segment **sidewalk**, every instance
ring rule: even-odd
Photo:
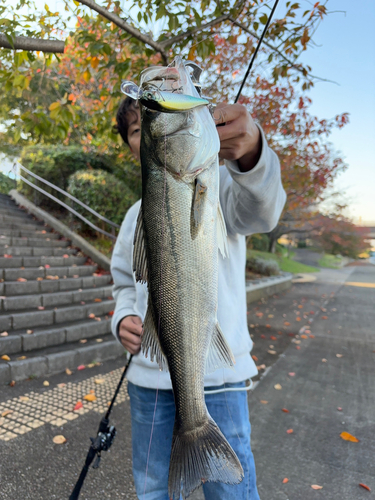
[[[316,283],[300,284],[289,292],[295,296],[294,308],[299,312],[297,301],[307,310],[320,294],[323,301],[319,314],[314,315],[307,331],[294,340],[250,396],[249,401],[252,427],[252,444],[257,468],[259,493],[262,500],[306,500],[318,498],[326,500],[347,500],[374,499],[375,481],[375,394],[374,390],[375,332],[375,288],[370,288],[368,284],[375,284],[375,266],[368,266],[322,271],[318,274]],[[358,443],[343,440],[340,435],[344,430],[359,439]],[[372,488],[372,493],[360,487],[358,483],[363,483]],[[311,485],[323,486],[318,490],[311,489]],[[344,282],[357,283],[348,286]],[[283,483],[285,477],[289,482]]]

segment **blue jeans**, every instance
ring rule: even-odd
[[[168,493],[168,484],[169,462],[171,450],[175,413],[173,394],[171,390],[158,390],[154,425],[152,429],[156,395],[156,390],[141,387],[128,382],[128,389],[131,405],[132,434],[133,472],[137,495],[139,500],[169,500]],[[244,479],[237,485],[229,485],[218,482],[208,482],[203,485],[205,500],[259,500],[256,484],[255,464],[250,444],[250,434],[251,430],[248,411],[247,396],[246,391],[238,391],[205,395],[208,410],[236,453],[242,465],[244,472]],[[245,386],[244,382],[233,384],[226,384],[226,388]],[[218,389],[220,387],[210,387],[206,390]],[[150,442],[151,429],[152,433],[151,447]],[[148,453],[149,457],[147,466]]]

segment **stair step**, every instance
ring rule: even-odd
[[[22,211],[21,213],[16,215],[14,214],[10,215],[8,214],[4,214],[0,212],[0,222],[2,227],[4,222],[5,223],[16,223],[14,224],[20,223],[22,224],[30,222],[36,223],[39,225],[44,223],[40,221],[39,221],[34,217],[32,215]]]
[[[2,271],[4,281],[16,281],[20,278],[27,279],[47,278],[47,276],[62,278],[65,276],[68,277],[73,277],[87,276],[95,273],[97,266],[95,265],[79,265],[81,266],[61,267],[51,267],[47,269],[43,267],[39,268],[27,268],[23,269],[17,268],[4,268]],[[0,270],[0,279],[1,277],[1,268]]]
[[[20,216],[24,216],[29,212],[25,212],[25,210],[20,209],[16,206],[13,208],[9,206],[10,207],[5,208],[0,204],[0,213],[1,215]]]
[[[2,231],[3,233],[3,229],[15,229],[29,231],[29,232],[33,230],[36,231],[40,231],[43,229],[48,232],[50,232],[52,228],[47,228],[42,222],[38,223],[37,221],[33,221],[29,223],[26,221],[21,220],[23,221],[21,222],[16,222],[18,223],[10,222],[1,222]]]
[[[1,231],[1,239],[8,237],[14,237],[22,239],[26,238],[41,239],[45,239],[49,240],[56,239],[60,238],[60,235],[56,233],[50,232],[46,230],[41,229],[40,231],[32,231],[12,229],[2,228]]]
[[[91,313],[97,316],[104,315],[115,309],[115,301],[106,299],[101,302],[91,302],[84,304],[76,304],[65,307],[47,307],[43,310],[24,310],[19,313],[0,313],[0,331],[18,330],[24,328],[33,328],[39,326],[48,326],[68,321],[82,320],[88,318]]]
[[[45,375],[50,375],[64,372],[68,368],[72,370],[76,369],[80,365],[87,365],[91,363],[113,359],[124,353],[124,349],[118,341],[114,339],[111,333],[100,337],[101,343],[97,342],[97,338],[90,339],[79,348],[77,342],[64,344],[57,346],[49,347],[32,352],[26,359],[6,361],[0,360],[0,383],[9,383],[13,380],[18,381],[33,377]]]
[[[25,282],[9,281],[0,283],[0,295],[8,297],[14,296],[43,293],[53,293],[61,291],[70,291],[89,288],[106,286],[112,282],[112,278],[110,274],[106,274],[104,275],[95,275],[76,278],[66,278],[56,280],[44,279],[39,281],[35,280]]]
[[[38,247],[16,246],[0,245],[0,256],[5,254],[15,256],[61,256],[65,254],[73,255],[77,253],[77,249],[68,248],[50,247]]]
[[[23,329],[16,331],[10,331],[8,337],[0,337],[0,356],[4,355],[17,354],[33,351],[47,347],[62,344],[74,342],[78,342],[83,339],[87,339],[101,335],[111,333],[111,317],[107,316],[99,316],[101,321],[91,319],[72,322],[66,322],[60,325],[55,325],[42,328],[38,327],[34,328],[31,334],[26,333],[28,329]]]
[[[33,268],[46,265],[56,267],[63,266],[67,266],[82,265],[86,262],[87,258],[85,257],[67,256],[69,257],[57,256],[14,256],[10,257],[0,257],[0,269],[8,268],[19,268],[17,267]]]
[[[53,293],[49,292],[42,294],[23,295],[3,298],[0,299],[0,311],[5,312],[9,312],[35,308],[40,306],[49,307],[54,307],[64,305],[68,305],[85,301],[95,301],[95,299],[107,299],[112,296],[112,288],[109,284],[109,286],[97,288],[80,289],[76,291],[71,291],[57,292]]]

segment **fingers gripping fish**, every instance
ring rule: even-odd
[[[139,213],[135,235],[133,266],[137,281],[148,282],[149,297],[142,341],[142,351],[163,368],[170,370],[176,409],[169,473],[168,491],[170,499],[179,500],[181,492],[185,498],[205,481],[219,481],[231,484],[238,484],[243,479],[243,470],[235,453],[207,411],[204,398],[204,373],[235,364],[233,356],[217,321],[218,273],[218,248],[224,256],[226,252],[226,229],[219,202],[219,168],[218,164],[219,138],[212,118],[205,104],[184,108],[178,104],[178,95],[200,100],[199,96],[182,61],[176,58],[175,67],[147,69],[142,75],[140,89],[158,87],[156,92],[172,93],[176,98],[173,113],[160,112],[141,99],[141,120],[142,205]]]

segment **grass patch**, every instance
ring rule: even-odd
[[[247,252],[249,256],[251,255],[257,257],[268,260],[275,260],[279,265],[281,271],[295,273],[293,274],[318,272],[320,270],[314,267],[303,264],[296,261],[289,257],[289,258],[284,255],[280,255],[274,254],[268,252],[264,252],[256,250],[251,250]]]
[[[95,247],[98,250],[108,258],[111,259],[113,249],[115,242],[111,240],[107,239],[95,238],[84,236],[85,240]]]
[[[343,257],[330,254],[324,254],[324,255],[318,262],[319,266],[322,267],[326,268],[337,269],[341,267],[342,258]]]

